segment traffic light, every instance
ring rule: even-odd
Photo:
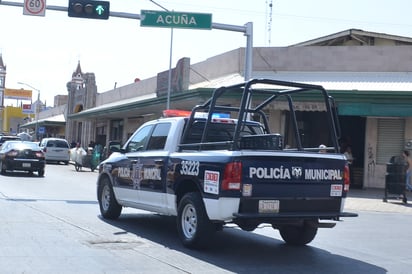
[[[108,19],[109,17],[110,2],[108,1],[81,0],[69,0],[68,12],[68,16],[71,17],[87,18],[96,19]]]

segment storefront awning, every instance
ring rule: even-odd
[[[65,118],[63,114],[59,115],[58,115],[37,120],[36,122],[36,120],[20,125],[20,128],[34,128],[36,125],[37,123],[37,126],[65,126],[66,122]]]
[[[380,73],[372,72],[368,73],[334,72],[254,72],[254,77],[261,78],[270,78],[279,80],[299,82],[323,86],[334,98],[337,104],[339,115],[368,116],[378,116],[399,117],[412,116],[412,93],[412,73]],[[166,107],[167,96],[158,97],[154,94],[143,99],[138,97],[110,103],[69,115],[69,118],[78,120],[135,117],[151,114],[161,114]],[[189,110],[196,105],[204,103],[211,95],[214,89],[221,86],[226,86],[243,82],[242,75],[236,73],[206,82],[190,86],[190,90],[172,94],[170,99],[171,107]],[[301,111],[322,111],[313,100],[307,98],[298,104]]]
[[[106,104],[69,115],[69,119],[98,119],[111,118],[109,119],[118,118],[133,117],[144,116],[150,114],[161,114],[166,108],[167,96],[157,97],[155,95],[139,101],[138,98],[132,98]],[[203,89],[199,88],[194,90],[171,94],[170,99],[174,108],[190,110],[196,105],[204,103],[211,95],[214,89]]]

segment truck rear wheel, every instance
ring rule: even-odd
[[[107,219],[117,219],[120,215],[122,210],[122,206],[117,203],[114,193],[113,189],[108,178],[102,178],[98,188],[98,199],[100,211],[102,216]]]
[[[39,177],[43,177],[45,173],[45,169],[43,168],[38,170],[38,175]]]
[[[0,162],[0,173],[4,175],[5,173],[6,175],[6,165],[2,162]]]
[[[215,230],[213,225],[208,217],[201,198],[200,194],[195,192],[185,194],[179,203],[178,208],[178,215],[177,228],[179,236],[184,246],[191,248],[202,248],[207,246],[208,242],[210,242],[210,237]]]
[[[305,245],[311,242],[315,237],[317,233],[317,227],[311,226],[305,222],[302,226],[298,226],[288,225],[280,227],[279,230],[280,234],[282,238],[287,244],[301,246],[301,245]]]

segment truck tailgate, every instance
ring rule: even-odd
[[[250,156],[242,157],[243,178],[242,183],[243,187],[240,208],[240,214],[271,214],[275,214],[287,216],[300,215],[317,216],[321,215],[328,216],[339,214],[342,210],[343,204],[341,199],[346,197],[346,193],[344,189],[344,178],[345,160],[340,155],[325,157],[327,156],[319,156],[313,153],[304,154],[300,153],[291,158],[289,153],[288,157],[276,156],[269,157],[265,156]]]

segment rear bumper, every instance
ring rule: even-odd
[[[263,214],[255,213],[257,214],[249,213],[234,213],[233,216],[237,219],[265,219],[269,220],[280,219],[278,220],[287,219],[315,219],[313,218],[322,219],[337,220],[341,217],[358,217],[358,213],[342,212],[333,213],[327,212],[297,212],[293,213],[283,213]]]
[[[9,160],[5,160],[6,170],[10,170],[29,171],[37,171],[45,168],[45,160],[36,161],[34,160],[26,160],[28,161],[20,160],[15,160],[11,161]]]
[[[340,221],[340,217],[356,217],[359,215],[355,213],[342,212],[335,214],[326,213],[322,212],[315,212],[311,213],[305,213],[267,214],[234,214],[233,222],[239,225],[249,224],[253,224],[255,226],[262,223],[267,223],[272,225],[272,227],[278,229],[286,225],[291,226],[301,226],[307,224],[313,227],[322,228],[331,228],[335,227],[337,221]]]
[[[259,199],[251,199],[222,197],[218,199],[204,199],[205,207],[210,220],[221,221],[254,220],[260,223],[268,222],[269,223],[275,223],[287,220],[311,220],[315,219],[324,220],[333,220],[337,221],[341,218],[346,217],[357,217],[359,214],[348,212],[343,212],[342,209],[343,198],[335,198],[303,199],[279,199],[279,211],[275,213],[259,213]]]
[[[46,161],[57,161],[68,162],[70,159],[69,154],[66,158],[66,156],[50,156],[46,155]]]

